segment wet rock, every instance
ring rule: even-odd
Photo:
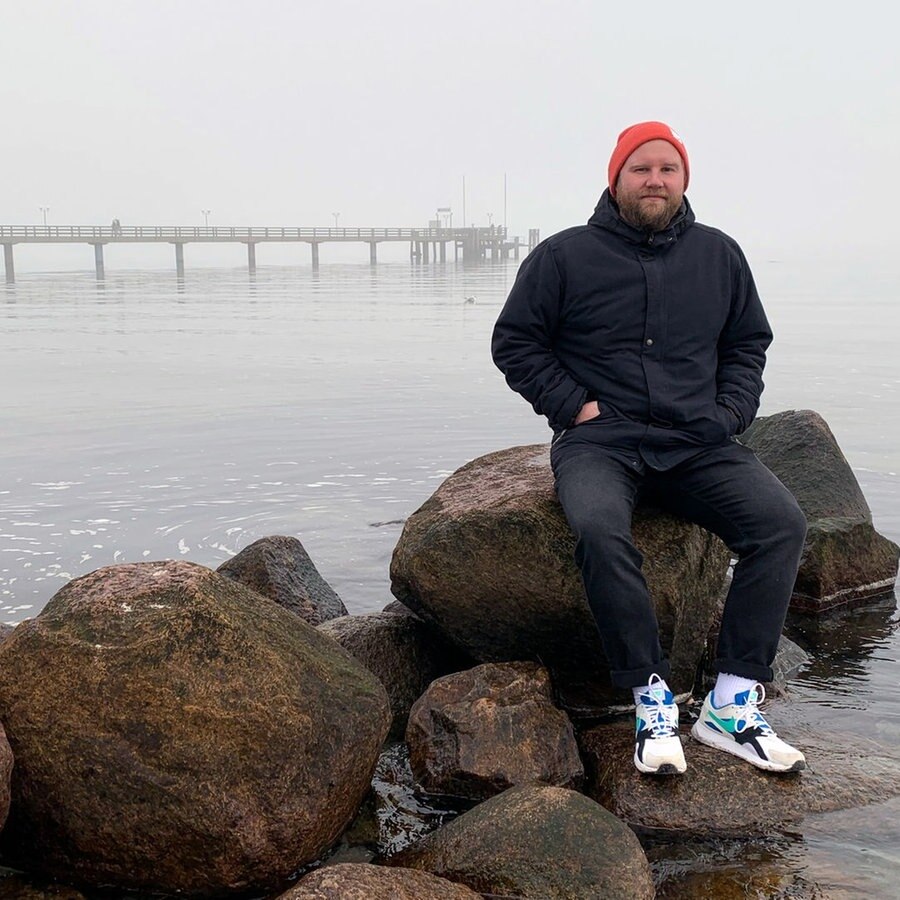
[[[575,791],[549,786],[519,786],[487,800],[389,861],[393,864],[421,869],[466,885],[485,895],[511,896],[525,900],[598,900],[602,898],[653,898],[654,890],[649,865],[634,833],[592,800]]]
[[[756,420],[741,438],[778,477],[796,497],[808,520],[808,535],[792,598],[792,606],[797,609],[818,612],[842,605],[889,594],[894,588],[900,555],[898,546],[875,531],[870,510],[857,481],[826,422],[812,410],[783,412]]]
[[[480,895],[466,887],[422,871],[364,864],[343,864],[324,867],[305,876],[290,890],[280,896],[277,900],[480,900]]]
[[[398,600],[391,600],[391,602],[384,605],[381,611],[385,613],[393,613],[399,616],[413,616],[417,615],[407,606],[405,606]],[[416,616],[417,620],[420,617]]]
[[[579,742],[587,774],[586,793],[634,828],[671,836],[748,837],[770,834],[774,830],[797,823],[810,814],[862,806],[900,794],[900,761],[887,749],[856,735],[778,726],[779,735],[805,752],[808,769],[798,774],[766,773],[731,755],[699,744],[688,736],[689,728],[681,727],[688,770],[678,778],[649,778],[640,774],[633,765],[634,739],[631,723],[617,722],[592,728],[581,735]],[[777,712],[769,721],[779,722]]]
[[[712,871],[683,871],[677,876],[664,881],[658,888],[655,900],[694,900],[698,898],[713,898],[717,900],[746,900],[750,898],[764,898],[768,900],[838,900],[838,896],[831,889],[827,890],[775,861],[751,859]]]
[[[12,875],[8,877],[0,877],[0,900],[85,900],[85,895],[75,888],[59,884],[50,884],[34,881],[23,875]]]
[[[414,615],[382,612],[336,618],[320,625],[319,630],[333,639],[379,678],[387,691],[390,700],[393,719],[390,737],[402,738],[411,706],[435,678],[447,672],[460,657],[420,619]]]
[[[428,792],[482,800],[517,784],[540,783],[578,789],[582,785],[584,773],[571,723],[567,716],[553,705],[548,670],[534,663],[489,663],[435,680],[412,708],[406,734],[412,769],[419,783]]]
[[[110,566],[73,581],[56,594],[39,616],[22,626],[0,648],[0,712],[16,757],[11,817],[2,836],[6,858],[38,866],[44,873],[84,883],[209,895],[274,885],[331,846],[352,818],[364,797],[389,721],[388,699],[379,681],[335,643],[270,600],[201,566],[180,561]]]
[[[219,573],[259,592],[313,625],[347,614],[347,610],[340,598],[321,576],[299,540],[288,536],[271,536],[257,540],[218,568]]]
[[[393,595],[481,662],[538,659],[553,670],[563,670],[609,687],[607,666],[574,559],[574,539],[555,495],[547,445],[535,445],[508,449],[476,459],[449,477],[423,506],[408,519],[392,559],[391,572]],[[673,667],[670,682],[678,692],[691,689],[729,557],[723,544],[704,530],[649,508],[637,508],[633,530],[636,543],[645,556],[644,568],[660,624],[661,640]],[[561,704],[570,709],[565,696],[560,695]],[[599,693],[592,703],[603,702]]]
[[[0,623],[0,644],[8,637],[12,634],[15,629],[15,626],[5,623]]]
[[[10,809],[11,797],[11,778],[14,765],[14,757],[3,726],[0,724],[0,831],[4,826]]]

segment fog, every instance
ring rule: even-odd
[[[690,198],[699,219],[734,234],[753,258],[818,258],[872,265],[894,256],[893,216],[899,195],[892,169],[900,155],[900,97],[895,29],[887,23],[888,3],[860,3],[833,8],[809,2],[729,5],[711,2],[619,4],[522,0],[383,2],[264,0],[258,2],[49,2],[5,3],[0,38],[0,101],[2,109],[0,224],[41,224],[44,206],[49,224],[170,224],[209,225],[425,226],[439,207],[452,207],[455,224],[506,223],[515,235],[537,226],[543,235],[585,221],[604,186],[607,160],[620,129],[648,118],[666,120],[683,136],[691,158]],[[68,265],[92,268],[90,247],[16,247],[17,270]],[[172,264],[170,248],[108,248],[108,266]],[[190,248],[191,257],[213,262],[245,259],[239,247]],[[297,246],[261,249],[260,263],[306,258]],[[363,248],[340,250],[365,260]]]

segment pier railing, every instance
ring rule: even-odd
[[[286,227],[278,226],[256,227],[225,226],[122,226],[115,221],[109,225],[0,225],[0,237],[7,283],[15,281],[14,246],[20,244],[84,243],[92,245],[97,277],[104,278],[104,248],[106,244],[129,243],[169,243],[174,245],[178,277],[184,276],[184,245],[197,242],[243,243],[247,246],[248,268],[252,274],[256,271],[256,245],[265,242],[305,242],[311,246],[312,266],[318,268],[320,244],[331,242],[369,243],[369,261],[375,265],[377,244],[384,242],[409,242],[411,260],[446,262],[448,245],[457,260],[461,249],[464,261],[476,261],[490,256],[492,260],[509,258],[510,253],[518,260],[520,248],[525,246],[519,237],[509,237],[504,226],[456,228],[435,227],[417,228]],[[533,228],[529,233],[528,250],[532,249],[538,239],[538,232]]]
[[[504,241],[507,237],[507,229],[501,226],[482,228],[370,228],[326,227],[248,227],[226,226],[95,226],[73,225],[0,225],[0,241],[13,242],[66,242],[163,241],[167,242],[188,241],[331,241],[377,242],[384,241],[464,241],[472,238],[476,232],[480,237]]]

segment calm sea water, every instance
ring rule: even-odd
[[[170,271],[111,271],[99,285],[91,272],[19,275],[18,283],[0,288],[0,369],[4,424],[0,446],[0,620],[14,623],[33,615],[71,578],[114,562],[183,558],[214,567],[255,539],[270,534],[295,534],[353,613],[379,609],[390,600],[388,565],[404,519],[455,469],[479,454],[516,444],[546,441],[549,433],[525,403],[510,393],[488,357],[489,332],[516,273],[517,262],[490,265],[332,264],[319,269],[262,267],[252,281],[245,269],[189,270],[182,285]],[[762,415],[788,408],[814,408],[826,417],[864,488],[880,532],[900,541],[900,366],[897,353],[898,270],[861,271],[826,263],[762,261],[754,268],[777,338],[770,355]],[[814,629],[805,642],[818,657],[795,685],[807,721],[867,733],[900,747],[900,642],[894,605],[847,615],[831,630]],[[889,802],[850,827],[833,817],[774,854],[784,865],[849,896],[890,896],[900,869],[899,807]]]

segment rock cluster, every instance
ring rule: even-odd
[[[111,566],[70,582],[36,617],[0,638],[0,794],[0,862],[29,870],[36,879],[0,880],[0,896],[84,896],[77,889],[40,887],[46,875],[76,884],[89,895],[99,886],[206,897],[249,894],[298,900],[521,898],[652,898],[655,890],[651,866],[635,832],[703,839],[793,829],[804,816],[900,797],[900,761],[895,753],[857,735],[821,734],[796,719],[781,730],[807,750],[809,770],[786,778],[763,773],[684,738],[689,772],[676,780],[644,778],[633,769],[633,721],[595,721],[622,702],[610,688],[597,635],[573,560],[573,540],[554,494],[546,447],[531,445],[489,454],[456,471],[407,522],[391,563],[394,603],[379,613],[350,616],[294,537],[261,539],[216,571],[184,561]],[[860,489],[823,420],[806,411],[761,419],[744,437],[797,496],[810,522],[810,536],[794,595],[799,608],[817,611],[882,595],[894,586],[898,548],[876,533]],[[716,625],[730,556],[706,531],[639,507],[634,528],[678,691],[690,697]],[[785,679],[805,661],[802,650],[784,639],[777,668]]]

